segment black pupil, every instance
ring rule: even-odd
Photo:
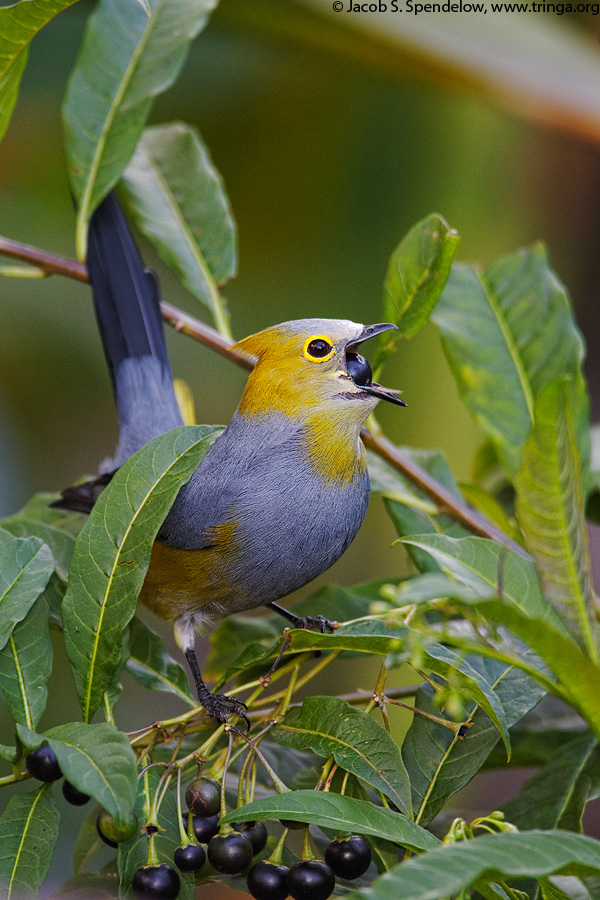
[[[327,341],[320,339],[312,340],[307,348],[310,355],[316,358],[321,358],[327,355],[331,349],[331,345]]]
[[[356,385],[361,386],[369,386],[372,382],[372,370],[370,365],[366,359],[360,355],[354,352],[348,352],[346,355],[347,367],[348,373]]]

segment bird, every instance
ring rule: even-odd
[[[364,341],[396,327],[391,322],[365,326],[344,319],[305,318],[274,325],[234,343],[232,348],[255,363],[238,406],[226,429],[216,439],[185,486],[181,488],[153,544],[150,563],[139,600],[161,618],[174,624],[175,639],[190,666],[200,705],[215,722],[224,723],[235,713],[249,723],[244,704],[234,697],[213,693],[203,680],[195,651],[195,636],[202,627],[229,615],[266,605],[297,627],[332,627],[322,616],[300,618],[276,602],[328,570],[341,556],[359,531],[369,501],[369,480],[360,428],[381,400],[406,407],[398,393],[373,382],[371,366],[357,350]],[[119,426],[119,437],[114,457],[103,464],[98,478],[63,490],[56,506],[88,512],[118,467],[151,439],[183,424],[173,384],[160,311],[158,282],[153,271],[145,268],[116,194],[111,191],[94,211],[89,224],[88,269],[97,321],[111,379]]]

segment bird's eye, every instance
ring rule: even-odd
[[[324,361],[333,355],[333,346],[325,337],[312,337],[305,345],[303,351],[303,355],[308,359],[315,361]]]

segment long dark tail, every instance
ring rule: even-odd
[[[153,272],[145,269],[116,196],[112,191],[98,207],[91,218],[89,229],[88,267],[98,325],[111,378],[120,428],[119,440],[113,461],[107,468],[116,469],[134,452],[154,437],[183,423],[175,396],[160,312],[158,285]],[[89,511],[98,493],[98,489],[82,493],[85,485],[66,489],[57,505]]]
[[[158,286],[154,274],[145,269],[116,196],[111,192],[93,214],[89,229],[88,266],[98,324],[112,381],[120,427],[120,438],[114,462],[118,465],[153,437],[183,423],[176,401],[166,347],[159,304]]]

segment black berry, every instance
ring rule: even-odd
[[[189,810],[195,815],[206,817],[210,817],[218,813],[220,809],[221,793],[221,789],[217,782],[209,778],[203,776],[190,783],[186,789],[185,796],[185,800]]]
[[[117,823],[110,813],[104,810],[98,814],[96,822],[96,829],[101,839],[109,846],[115,848],[119,843],[127,840],[133,836],[137,830],[138,826],[136,817],[132,815],[128,822],[122,825]]]
[[[257,900],[284,900],[288,897],[287,876],[289,871],[286,866],[273,864],[265,860],[257,863],[250,869],[247,878],[247,887],[250,894]]]
[[[327,900],[333,892],[335,885],[335,876],[330,867],[324,862],[317,860],[305,860],[296,864],[290,869],[287,879],[287,885],[289,892],[294,900]]]
[[[174,862],[181,871],[198,871],[203,865],[206,858],[206,854],[204,848],[198,844],[190,844],[184,847],[180,846],[174,851]]]
[[[209,817],[193,816],[192,822],[194,834],[197,840],[201,843],[207,844],[213,836],[217,834],[219,830],[219,825],[220,815],[218,814]],[[188,825],[188,816],[184,814],[183,819],[184,828],[187,833]]]
[[[264,822],[246,822],[244,823],[233,823],[232,826],[235,831],[240,831],[249,839],[253,849],[253,855],[256,855],[262,851],[266,845],[268,837],[268,833]]]
[[[132,888],[134,897],[138,900],[175,900],[179,893],[180,887],[180,877],[170,865],[162,864],[157,866],[148,866],[140,867],[135,873],[132,880]]]
[[[240,874],[251,863],[253,855],[252,845],[244,833],[232,832],[225,835],[217,834],[209,841],[207,852],[209,861],[214,868],[223,874],[234,875]]]
[[[357,386],[367,386],[372,384],[372,372],[371,367],[367,360],[359,354],[354,352],[350,352],[346,353],[347,371],[351,378]]]
[[[59,779],[62,775],[55,753],[47,744],[33,751],[26,757],[25,764],[27,770],[32,776],[41,781],[46,782],[51,782]]]
[[[357,878],[366,872],[371,862],[371,849],[365,838],[354,835],[345,840],[333,840],[328,846],[325,852],[325,860],[336,876],[350,880]]]
[[[307,823],[290,820],[280,820],[281,825],[285,828],[292,830],[300,830],[305,828]]]
[[[62,792],[65,799],[71,804],[75,806],[80,806],[85,804],[90,800],[90,796],[81,791],[65,779],[62,785]]]

